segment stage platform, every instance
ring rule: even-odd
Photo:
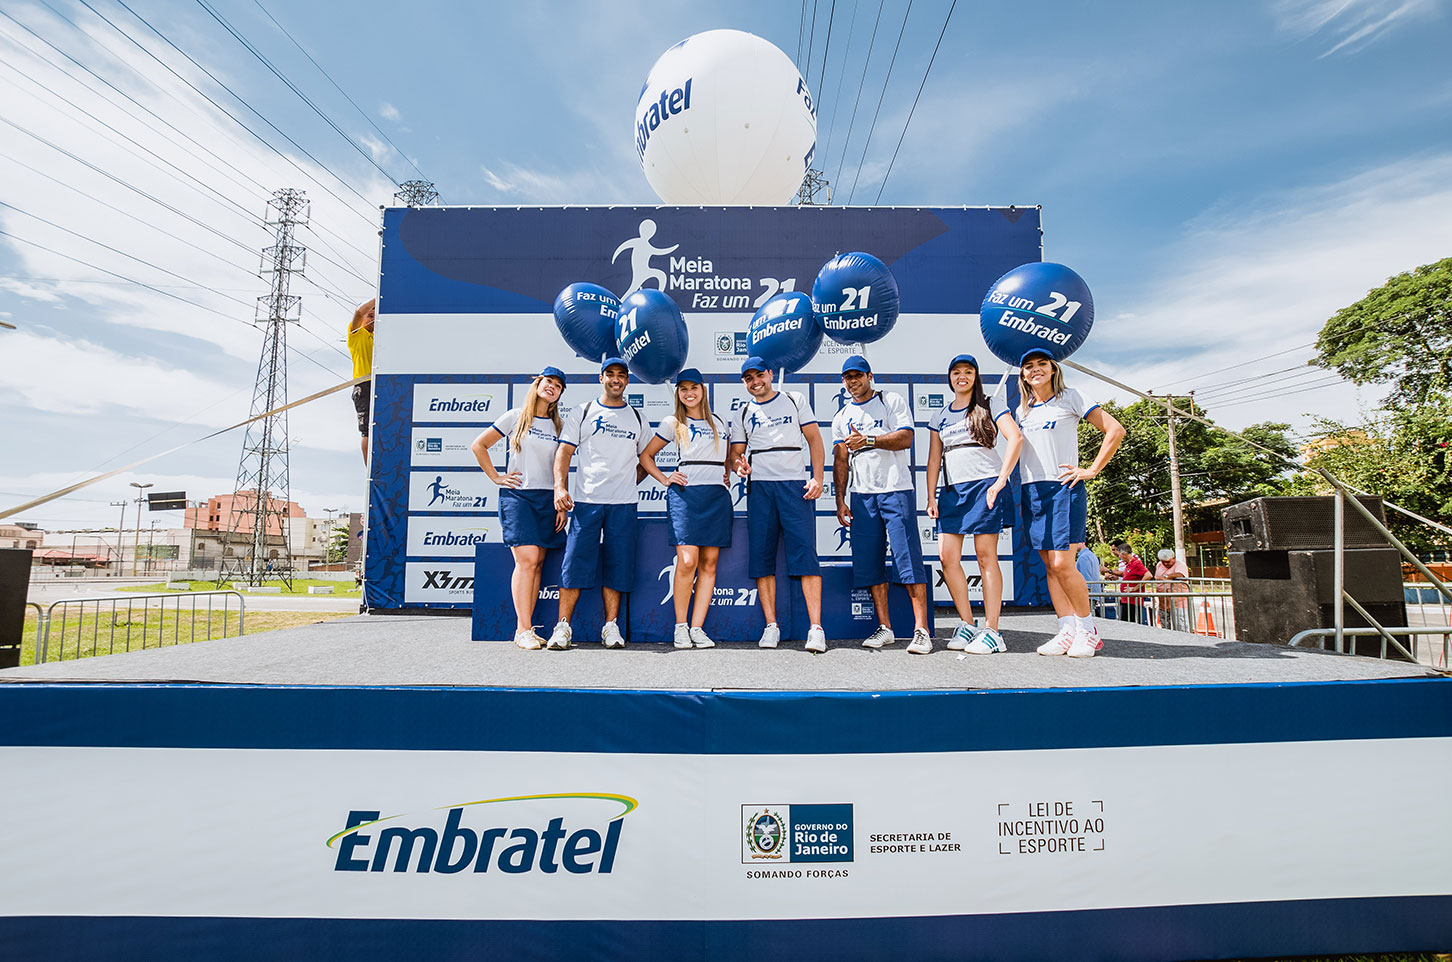
[[[769,651],[748,643],[724,643],[707,650],[676,650],[670,644],[634,643],[621,650],[607,650],[591,639],[565,651],[522,651],[509,642],[471,642],[469,619],[437,616],[360,616],[250,636],[0,671],[0,682],[196,683],[280,686],[420,686],[708,691],[884,691],[1081,688],[1327,682],[1439,676],[1436,670],[1407,663],[1203,637],[1110,620],[1097,621],[1106,647],[1093,659],[1045,658],[1034,652],[1056,629],[1051,614],[1006,612],[1001,623],[1010,651],[992,656],[963,656],[943,648],[951,629],[940,629],[932,655],[908,655],[905,639],[883,650],[862,649],[858,639],[833,640],[824,655],[807,654],[797,641]]]

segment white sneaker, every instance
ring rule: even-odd
[[[805,650],[816,653],[824,653],[827,649],[827,644],[824,631],[820,626],[815,626],[809,629],[805,646]]]
[[[1074,630],[1069,628],[1063,628],[1052,639],[1037,648],[1037,653],[1041,655],[1066,655],[1074,641]]]
[[[991,628],[984,628],[976,634],[972,641],[964,650],[969,653],[978,654],[992,654],[1007,651],[1006,646],[999,632]]]
[[[542,639],[531,629],[518,630],[514,637],[514,642],[519,648],[527,650],[539,650],[542,646]]]
[[[688,649],[692,647],[692,641],[690,629],[684,624],[675,624],[674,629],[673,644],[676,649]]]
[[[931,653],[932,649],[932,636],[924,629],[916,629],[914,633],[911,641],[907,647],[907,652],[915,654],[924,654]]]
[[[947,650],[965,651],[974,638],[978,630],[975,625],[969,622],[962,622],[946,646]]]
[[[564,650],[569,648],[572,640],[572,630],[569,622],[561,620],[556,624],[547,643],[548,648],[554,650]]]
[[[715,647],[715,643],[705,632],[703,628],[697,627],[693,627],[689,629],[689,639],[693,646],[697,648],[711,648]]]
[[[615,621],[611,620],[606,622],[602,627],[601,632],[601,641],[605,648],[619,648],[625,646],[625,641]]]
[[[862,647],[877,649],[894,644],[896,640],[891,629],[885,625],[880,625],[873,633],[861,643]]]
[[[1096,628],[1088,631],[1079,630],[1075,633],[1073,641],[1067,652],[1068,657],[1081,658],[1093,657],[1102,646]]]
[[[758,643],[759,647],[772,649],[777,648],[780,640],[780,631],[777,622],[766,625]]]

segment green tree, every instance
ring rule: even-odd
[[[1336,312],[1324,325],[1316,343],[1318,354],[1312,363],[1333,370],[1357,384],[1388,383],[1394,385],[1387,402],[1390,407],[1414,407],[1447,392],[1452,382],[1452,257],[1395,276],[1357,302]]]
[[[335,522],[328,540],[327,563],[340,563],[346,561],[349,545],[349,522],[347,517],[340,517]]]
[[[1331,494],[1331,485],[1315,471],[1323,469],[1342,481],[1443,524],[1452,524],[1452,401],[1445,393],[1412,407],[1388,407],[1358,426],[1327,420],[1316,421],[1318,440],[1309,446],[1308,471],[1295,479],[1295,493]],[[1424,551],[1452,543],[1448,535],[1389,509],[1386,513],[1391,530],[1413,550]]]
[[[1162,403],[1140,400],[1127,406],[1108,403],[1104,408],[1126,427],[1126,438],[1105,470],[1088,484],[1090,532],[1102,538],[1124,538],[1139,550],[1174,545],[1166,410]],[[1176,417],[1176,436],[1183,502],[1191,513],[1195,504],[1224,498],[1234,502],[1250,497],[1281,493],[1287,468],[1284,462],[1245,443],[1240,438],[1183,417]],[[1298,453],[1287,435],[1287,424],[1267,422],[1249,427],[1241,434],[1247,439],[1272,449],[1283,457],[1292,458]],[[1102,435],[1091,427],[1080,426],[1081,463],[1088,463],[1097,451]],[[1204,409],[1196,408],[1196,414],[1206,417]]]

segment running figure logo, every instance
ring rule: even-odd
[[[605,426],[606,420],[604,415],[599,415],[594,422],[594,430],[591,436],[602,432]]]
[[[672,560],[671,563],[661,570],[657,577],[658,581],[664,579],[666,583],[666,590],[659,604],[664,605],[673,598],[673,585],[676,568],[676,561]]]
[[[653,257],[666,255],[679,248],[679,244],[666,248],[655,247],[651,242],[657,230],[657,226],[652,219],[647,218],[641,221],[639,228],[639,236],[625,241],[618,247],[612,256],[612,264],[616,262],[623,252],[629,251],[632,276],[629,288],[625,291],[625,295],[640,289],[649,281],[655,281],[657,289],[664,291],[667,285],[667,277],[664,271],[651,266],[650,262]]]
[[[734,484],[735,498],[732,506],[739,505],[746,496],[748,491],[748,484],[746,478],[741,478]]]
[[[850,529],[844,525],[839,525],[836,530],[839,541],[836,549],[841,549],[850,545]]]
[[[436,476],[436,481],[426,487],[434,494],[428,506],[432,506],[435,502],[444,499],[444,492],[446,487],[442,481],[442,475]]]

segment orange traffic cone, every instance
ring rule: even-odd
[[[1207,636],[1216,636],[1217,634],[1214,618],[1207,600],[1202,599],[1196,621],[1194,633]]]

